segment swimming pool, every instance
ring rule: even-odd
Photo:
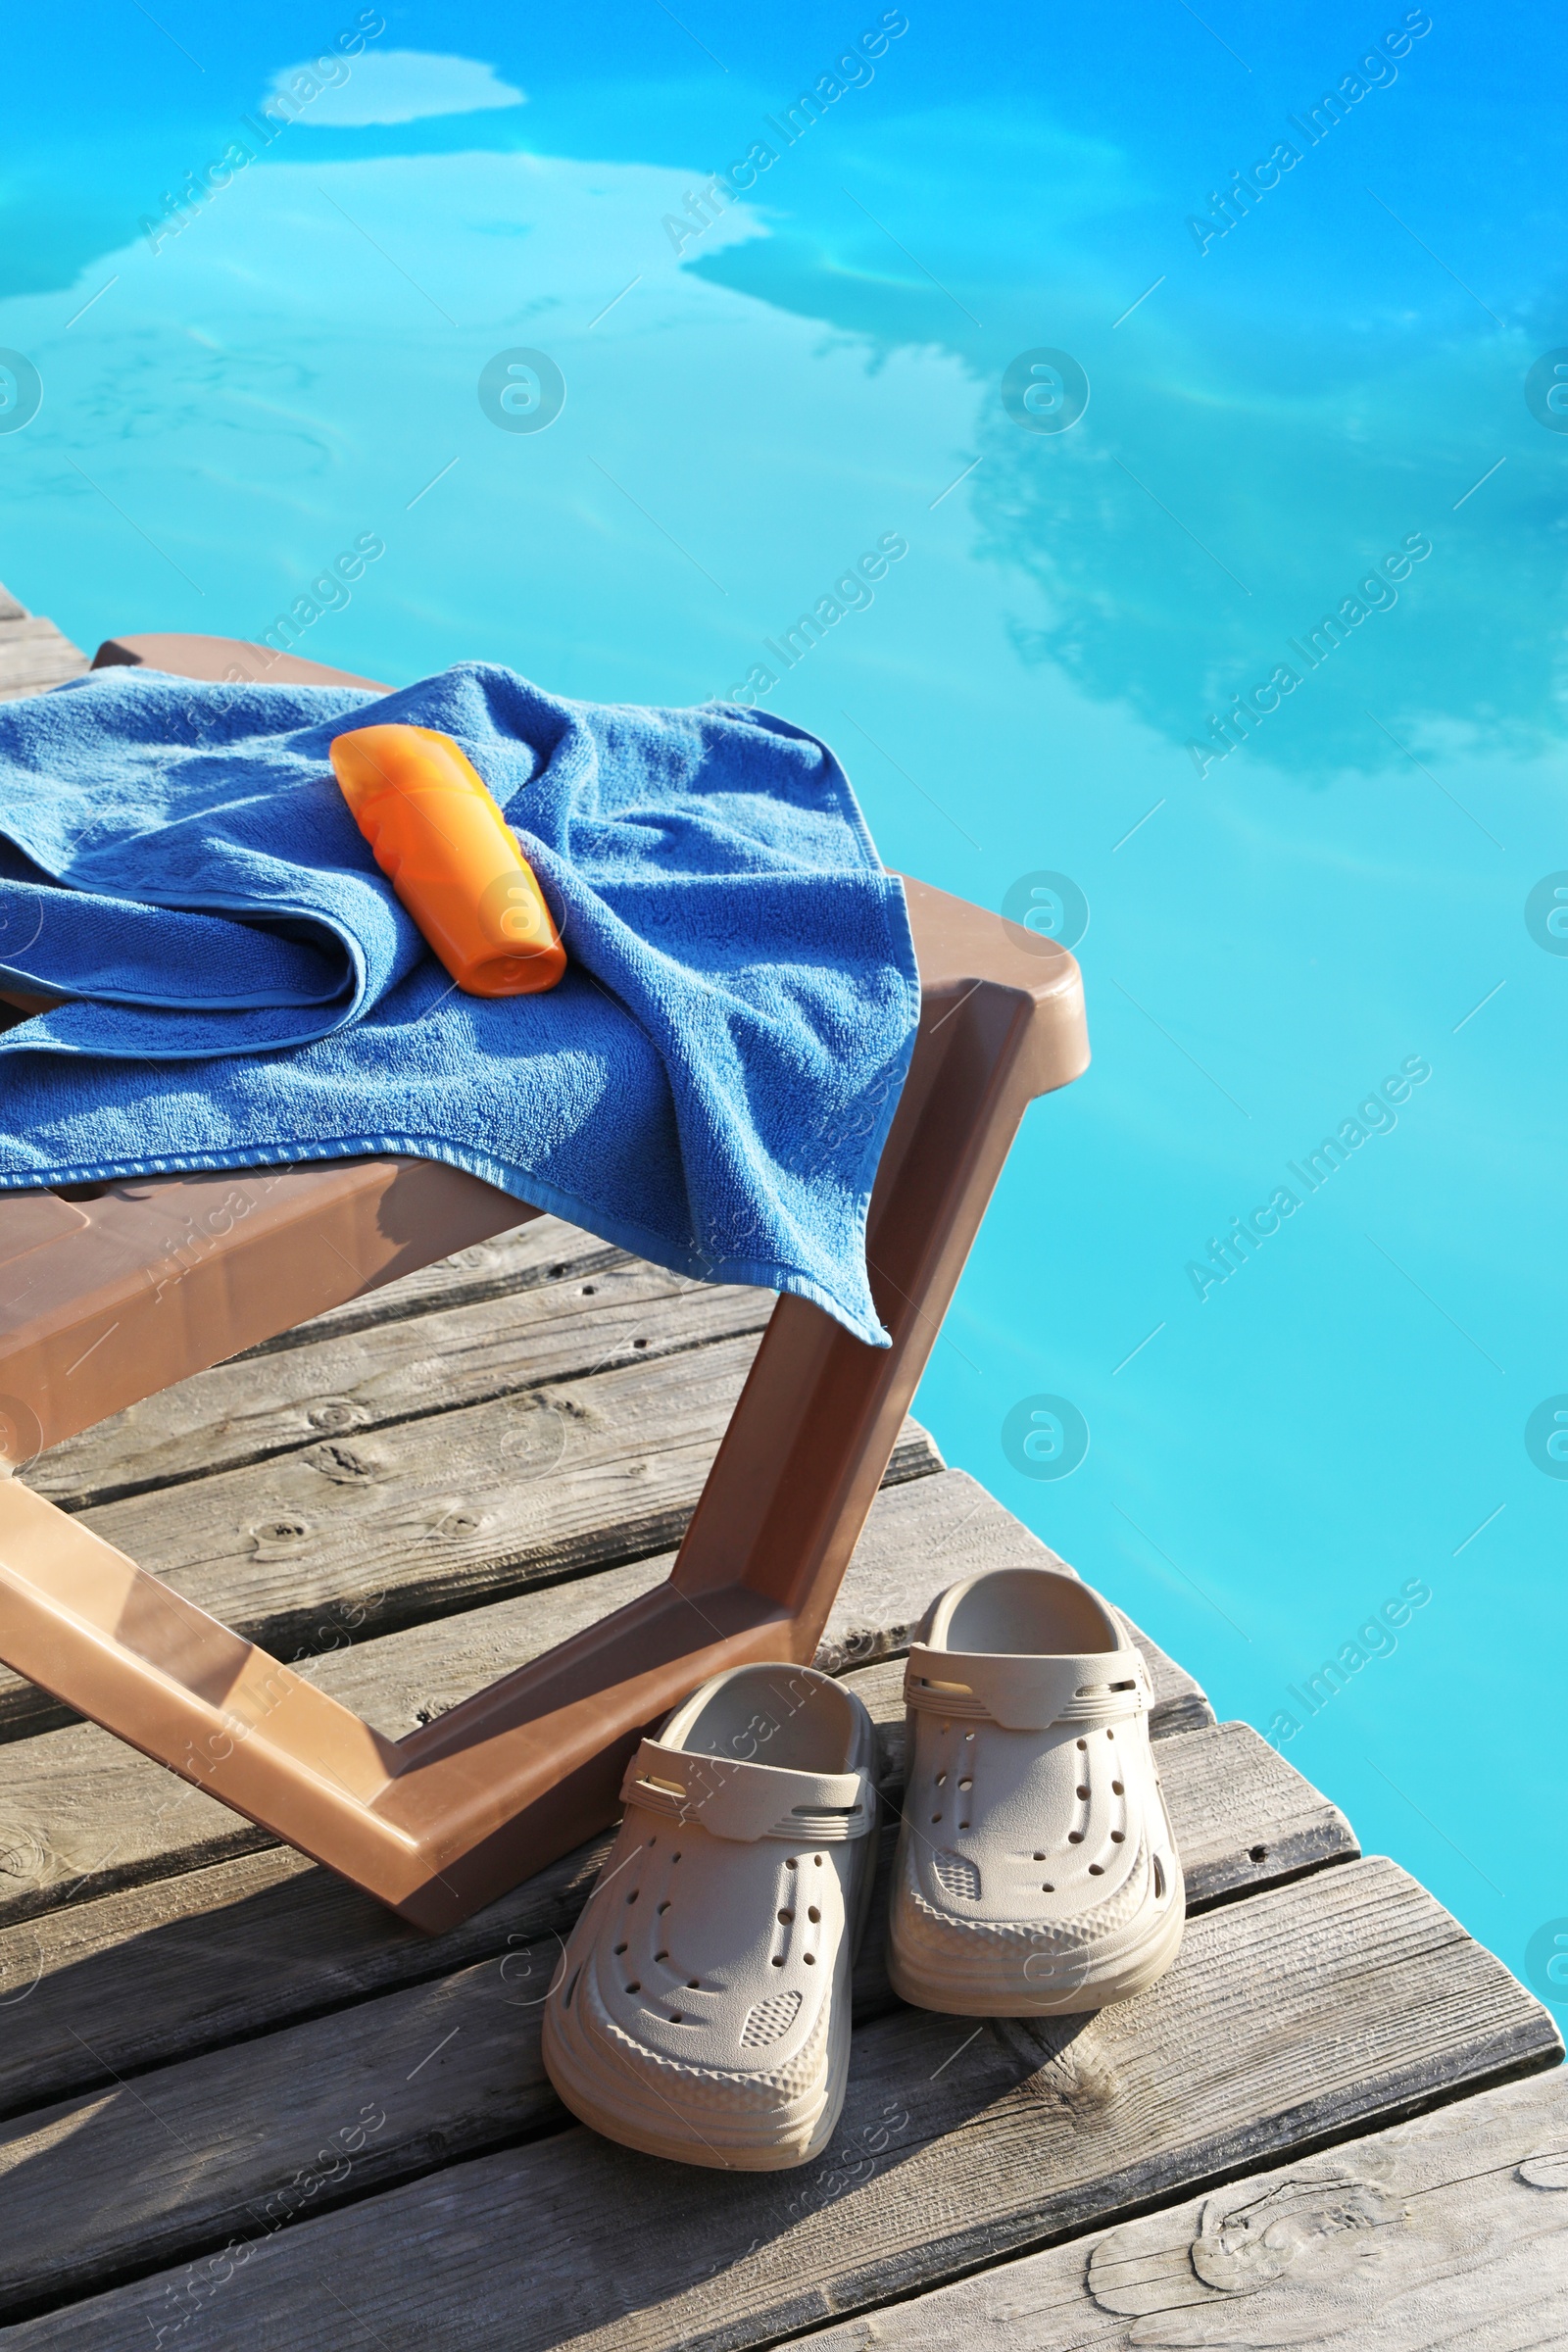
[[[525,25],[501,8],[240,7],[224,21],[169,0],[98,11],[65,42],[34,19],[7,31],[11,81],[0,347],[0,577],[85,645],[122,627],[282,635],[313,659],[404,680],[468,657],[505,661],[562,694],[678,703],[743,691],[827,737],[845,759],[887,861],[1067,937],[1086,967],[1095,1067],[1027,1122],[916,1406],[944,1446],[1345,1806],[1368,1848],[1396,1854],[1543,1994],[1568,2006],[1563,1822],[1568,1790],[1562,1705],[1522,1674],[1562,1655],[1568,1416],[1562,1191],[1568,873],[1561,764],[1568,358],[1546,28],[1526,13],[1152,7],[1135,21],[1024,30],[1002,9],[801,8],[783,26],[691,0]]]

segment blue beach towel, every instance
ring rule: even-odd
[[[881,868],[844,772],[824,745],[779,718],[732,706],[655,710],[563,702],[497,665],[466,663],[385,697],[355,688],[198,684],[148,671],[109,669],[0,708],[0,972],[16,987],[76,998],[0,1036],[0,1188],[392,1152],[446,1160],[686,1275],[778,1287],[814,1300],[866,1342],[886,1344],[864,1271],[868,1193],[911,1051],[920,992],[901,885]],[[557,916],[570,961],[562,984],[542,996],[490,1002],[457,992],[377,869],[329,770],[328,743],[347,728],[393,720],[435,728],[459,740],[507,814]]]

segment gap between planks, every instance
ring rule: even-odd
[[[328,2118],[299,2086],[301,2134],[269,2177],[273,2208],[247,2198],[221,2236],[236,2247],[207,2274],[221,2340],[315,2352],[329,2313],[323,2275],[367,2332],[433,2352],[740,2352],[1022,2251],[1553,2061],[1562,2047],[1547,2014],[1400,1869],[1378,1859],[1348,1863],[1193,1920],[1177,1967],[1149,1994],[1086,2018],[984,2026],[899,2008],[857,2033],[845,2117],[825,2155],[792,2174],[704,2176],[625,2151],[579,2129],[450,2165],[293,2228],[279,2227],[281,2183],[318,2176]],[[477,2014],[449,2035],[464,1980],[449,1980],[373,2018],[363,2007],[334,2021],[350,2072],[334,2145],[378,2114],[395,2136],[413,2117],[429,2075],[469,2065],[465,2034],[485,2034]],[[189,2274],[144,2278],[18,2327],[9,2344],[129,2352],[188,2294]],[[36,2232],[118,2105],[116,2093],[20,2155]],[[170,2205],[199,2186],[205,2156],[142,2117],[150,2195],[171,2179]],[[498,1970],[490,1969],[491,2039],[475,2085],[495,2084],[521,2034]],[[100,2195],[136,2195],[108,2121]],[[343,2185],[375,2171],[376,2153],[352,2149]],[[214,2096],[198,2094],[198,2115],[224,2130]],[[387,2043],[353,2039],[379,2021],[390,2029]],[[226,2111],[243,2145],[252,2120]]]
[[[12,1744],[0,1792],[0,1925],[276,1842],[265,1832],[94,1725],[79,1723]],[[300,1670],[396,1739],[664,1580],[673,1561],[665,1555],[553,1587],[353,1646]],[[963,1472],[938,1472],[882,1491],[875,1499],[819,1647],[818,1661],[832,1669],[903,1649],[935,1591],[961,1576],[995,1566],[1054,1563],[1056,1556]],[[1212,1713],[1193,1678],[1140,1635],[1153,1676],[1155,1731],[1212,1721]]]
[[[766,1324],[773,1294],[735,1286],[696,1286],[552,1218],[540,1218],[294,1328],[271,1342],[183,1379],[44,1451],[27,1467],[24,1482],[71,1512],[257,1463],[319,1441],[446,1410],[564,1376],[584,1377],[607,1366]]]
[[[785,2352],[1130,2352],[1133,2346],[1309,2345],[1318,2352],[1539,2352],[1568,2343],[1568,2072],[1562,2069],[1484,2092],[1280,2170],[1243,2176],[1208,2196],[977,2274],[913,2300],[793,2341]]]
[[[385,1428],[325,1439],[301,1450],[81,1513],[85,1525],[235,1632],[302,1669],[372,1625],[378,1635],[471,1610],[488,1601],[662,1552],[682,1539],[758,1347],[756,1332],[700,1346],[671,1364],[644,1360]],[[60,1702],[9,1670],[0,1669],[0,1737],[22,1738],[70,1719]],[[885,1476],[885,1485],[940,1472],[943,1459],[926,1432],[906,1419]]]
[[[581,1906],[611,1834],[607,1831],[439,1938],[425,1938],[361,1892],[291,1850],[275,1847],[76,1905],[0,1931],[0,1979],[8,2028],[0,2048],[0,2116],[76,2091],[457,1970],[488,1956],[565,1932]],[[1194,1912],[1358,1854],[1349,1823],[1246,1725],[1227,1725],[1180,1734],[1161,1743],[1161,1761]],[[858,1672],[855,1685],[876,1717],[886,1795],[896,1802],[902,1776],[902,1670],[886,1664]]]
[[[231,1930],[221,1961],[209,1928],[194,1950],[208,1976],[219,1961],[232,2005],[234,1973],[273,2000],[272,2014],[255,2004],[240,2043],[140,2072],[134,2092],[120,2096],[131,2053],[104,2047],[104,2020],[125,2014],[139,1989],[138,2022],[145,2034],[147,2001],[171,2014],[184,1988],[167,1944],[137,1988],[132,1967],[112,1983],[118,1953],[107,1955],[109,1980],[75,1984],[69,1968],[38,1987],[39,2007],[16,2020],[35,2041],[30,2107],[0,2133],[0,2315],[43,2290],[77,2292],[134,2262],[165,2261],[208,2243],[232,2211],[262,2212],[270,2196],[309,2212],[393,2180],[566,2123],[538,2061],[539,2007],[605,1839],[557,1872],[428,1949],[447,1964],[442,1977],[275,2031],[276,1939]],[[1192,1731],[1161,1743],[1161,1770],[1195,1911],[1219,1896],[1356,1854],[1348,1824],[1247,1726]],[[301,2199],[279,2190],[279,2172],[300,2142],[357,2108],[368,2051],[443,2049],[460,2033],[466,2039],[432,2073],[412,2054],[395,2132]],[[896,2007],[884,1968],[885,1922],[897,1819],[884,1824],[871,1915],[855,1981],[855,2017],[859,2025]],[[884,1662],[849,1678],[878,1722],[882,1791],[895,1814],[903,1760],[902,1668]],[[39,2043],[48,2035],[87,2096],[38,2112]],[[21,2084],[20,2050],[0,2052],[0,2097],[14,2099]],[[488,1957],[453,1971],[477,1931],[488,1937]],[[55,2167],[27,2168],[59,2147],[69,2186],[53,2179]],[[96,2060],[96,2082],[79,2077]]]

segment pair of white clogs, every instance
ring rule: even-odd
[[[868,1907],[877,1852],[874,1727],[854,1690],[811,1668],[760,1663],[729,1670],[704,1685],[633,1757],[623,1784],[624,1823],[558,1968],[544,2015],[544,2062],[563,2100],[585,2124],[635,2149],[699,2165],[765,2171],[804,2163],[827,2145],[843,2104],[850,2044],[850,1975]],[[1152,1985],[1176,1957],[1184,1921],[1184,1885],[1149,1738],[1149,1671],[1117,1612],[1074,1577],[1050,1569],[1004,1569],[954,1586],[935,1602],[906,1665],[906,1787],[890,1907],[888,1969],[895,1991],[915,2006],[966,2016],[1029,2016],[1092,2010]]]

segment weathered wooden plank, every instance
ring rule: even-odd
[[[228,2166],[257,2145],[249,2108],[232,2136],[212,2096],[169,2095],[127,2127],[123,2092],[82,2104],[23,2144],[16,2235],[71,2259],[57,2219],[68,2204],[90,2230],[92,2191],[128,2231],[158,2230],[160,2175],[189,2201],[202,2195],[203,2156],[234,2194],[207,2227],[238,2249],[208,2270],[207,2339],[315,2352],[334,2304],[402,2352],[539,2352],[570,2342],[576,2352],[738,2352],[1186,2189],[1189,2185],[1555,2060],[1562,2047],[1548,2015],[1405,1874],[1381,1859],[1321,1873],[1193,1921],[1177,1967],[1152,1993],[1086,2019],[982,2025],[900,2009],[857,2034],[845,2119],[824,2157],[793,2174],[706,2176],[632,2155],[580,2130],[477,2158],[271,2235]],[[122,2352],[188,2306],[189,2279],[164,2272],[19,2326],[13,2344]],[[424,2055],[399,2026],[386,2052],[360,2038],[343,2128],[371,2100],[389,2134],[430,2130],[413,2069]],[[315,2163],[326,2117],[313,2085],[302,2140],[275,2133],[263,2143],[268,2184]],[[270,2042],[278,2060],[323,2029],[300,2028]],[[450,2085],[466,2064],[460,2034],[442,2053]],[[239,2056],[222,2053],[180,2071],[186,2085]],[[533,2008],[519,2012],[514,2065],[524,2080],[522,2049]],[[278,2106],[303,2071],[280,2065]],[[71,2153],[88,2193],[67,2190]]]
[[[0,1933],[0,1998],[6,2018],[0,2044],[0,2115],[15,2113],[139,2070],[468,1964],[477,1958],[565,1930],[585,1895],[605,1842],[597,1839],[443,1937],[426,1939],[332,1876],[286,1849],[274,1848],[62,1909]],[[1227,1725],[1180,1735],[1160,1743],[1161,1766],[1194,1911],[1358,1852],[1348,1823],[1247,1726]],[[877,1666],[850,1678],[879,1722],[884,1794],[894,1809],[901,1793],[903,1728],[898,1667]],[[862,1951],[857,1993],[866,2015],[889,2003],[879,1936],[872,1932]],[[889,1820],[883,1844],[891,1849],[897,1822]]]
[[[680,1542],[760,1341],[754,1332],[699,1348],[678,1365],[649,1361],[513,1393],[483,1404],[318,1443],[248,1467],[98,1507],[81,1515],[97,1532],[231,1628],[291,1663],[368,1625],[381,1634],[520,1592],[533,1584],[651,1553]],[[14,1737],[63,1720],[63,1710],[8,1670],[0,1681],[0,1717]],[[894,1482],[941,1469],[941,1457],[927,1434],[906,1421],[887,1475]]]
[[[773,1309],[773,1294],[757,1288],[695,1285],[630,1257],[472,1303],[394,1318],[349,1334],[330,1334],[282,1350],[242,1357],[187,1379],[38,1457],[24,1482],[69,1510],[149,1494],[310,1446],[323,1438],[359,1442],[371,1431],[617,1367],[652,1362],[721,1339],[762,1331]]]
[[[164,2262],[237,2230],[262,2235],[353,2195],[568,2120],[552,2090],[540,2057],[538,2008],[563,1946],[548,1936],[542,1943],[230,2050],[219,2051],[0,2128],[0,2320],[38,2300],[87,2292],[135,2261]]]
[[[0,626],[0,699],[14,699],[41,691],[85,671],[89,665],[85,656],[48,619],[30,615],[11,615]]]
[[[540,1218],[311,1320],[265,1345],[181,1381],[45,1451],[26,1469],[24,1482],[69,1511],[231,1466],[365,1423],[368,1416],[342,1391],[375,1375],[389,1349],[388,1368],[406,1383],[418,1359],[418,1335],[434,1318],[469,1308],[479,1315],[427,1331],[430,1358],[453,1337],[462,1348],[488,1306],[502,1315],[523,1294],[547,1292],[534,1312],[547,1329],[569,1318],[568,1300],[590,1315],[606,1282],[644,1263],[553,1218]],[[379,1417],[440,1406],[425,1389],[406,1409],[393,1402]],[[562,1355],[562,1365],[580,1370],[596,1365],[602,1347],[574,1364]],[[666,1291],[649,1290],[651,1299],[674,1293],[677,1278],[659,1274]],[[474,1402],[487,1391],[475,1386],[472,1394],[455,1394],[449,1403]],[[284,1431],[275,1437],[268,1415],[282,1415]]]
[[[99,2093],[23,2115],[0,2138],[0,2316],[40,2293],[80,2293],[129,2265],[166,2261],[208,2240],[233,2208],[265,2216],[271,2198],[308,2212],[429,2167],[564,2122],[537,2060],[537,2010],[587,1885],[581,1863],[544,1875],[554,1898],[497,1906],[513,1924],[492,1923],[488,1958],[458,1971],[445,1946],[472,1938],[471,1929],[441,1940],[442,1979],[140,2076],[134,2101],[100,2095],[122,2070],[102,2047],[104,2025],[122,2009],[124,1993],[85,2003],[74,1985],[75,2076],[80,2077],[83,2039],[102,2062]],[[1264,1835],[1267,1852],[1285,1856],[1297,1823],[1312,1817],[1314,1860],[1337,1822],[1342,1854],[1355,1853],[1347,1824],[1251,1731],[1234,1725],[1184,1735],[1161,1744],[1161,1768],[1196,1904],[1265,1873],[1237,1838]],[[298,2164],[401,2071],[392,2053],[420,2053],[461,2031],[464,2044],[419,2073],[419,2092],[402,2098],[400,2120],[350,2165],[338,2147],[329,2180],[307,2191],[283,2186]],[[884,1967],[885,1923],[896,1825],[889,1821],[854,1994],[858,2025],[895,2007]],[[879,1718],[894,1705],[899,1669],[878,1665],[850,1678]],[[206,1969],[255,1973],[255,1957],[231,1929],[205,1956]],[[1224,1816],[1208,1792],[1232,1770],[1252,1800]],[[295,1978],[319,1966],[309,1945],[294,1944],[281,1972]],[[172,2139],[147,2161],[147,2109]],[[269,1974],[278,1974],[276,1937],[263,1934]],[[901,1739],[883,1740],[887,1758],[902,1761]]]
[[[13,1744],[0,1793],[0,1924],[227,1858],[271,1842],[270,1836],[92,1725],[79,1724]],[[669,1556],[647,1559],[305,1661],[302,1672],[395,1739],[631,1599],[669,1573]],[[976,1565],[1027,1560],[1042,1550],[1036,1538],[964,1474],[947,1473],[909,1482],[878,1495],[827,1630],[824,1654],[862,1653],[903,1639],[939,1586]],[[1189,1724],[1196,1701],[1211,1719],[1192,1678],[1145,1640],[1154,1681],[1154,1726]]]
[[[105,1538],[247,1635],[287,1655],[292,1643],[310,1641],[322,1609],[363,1608],[381,1631],[516,1592],[529,1583],[665,1548],[682,1535],[756,1351],[756,1335],[748,1334],[698,1348],[678,1366],[640,1362],[360,1436],[329,1438],[270,1461],[93,1510],[83,1516]],[[941,1467],[929,1439],[906,1423],[895,1476]]]
[[[794,2341],[800,2352],[1125,2352],[1136,2346],[1305,2346],[1329,2352],[1558,2352],[1568,2340],[1568,2072],[1560,2069],[1446,2105],[1410,2123],[1348,2142],[1323,2155],[1244,2179],[1165,2212],[1002,2266],[882,2312]]]
[[[629,1253],[551,1214],[541,1214],[511,1230],[465,1249],[295,1326],[230,1360],[247,1360],[332,1336],[340,1337],[406,1316],[491,1299],[539,1283],[591,1276],[597,1269],[628,1261]]]

